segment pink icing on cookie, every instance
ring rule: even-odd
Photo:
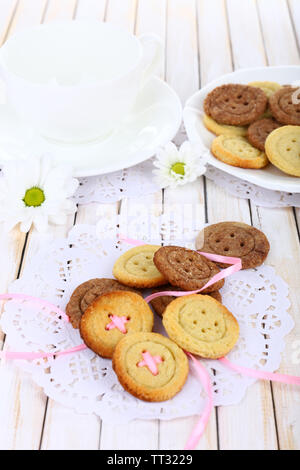
[[[147,351],[146,351],[142,353],[143,359],[143,361],[141,361],[138,363],[138,367],[140,367],[147,366],[152,374],[157,376],[158,372],[157,364],[163,362],[162,358],[159,356],[153,356]]]
[[[127,333],[127,331],[125,327],[125,323],[126,323],[129,321],[126,316],[119,317],[115,315],[110,315],[109,317],[111,320],[111,322],[105,326],[106,330],[110,330],[116,328],[118,328],[123,334]]]

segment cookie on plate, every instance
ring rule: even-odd
[[[217,135],[235,135],[246,136],[247,132],[247,127],[245,126],[234,126],[222,124],[217,123],[216,121],[209,116],[205,114],[204,113],[203,122],[204,124],[207,129]]]
[[[267,98],[269,98],[282,87],[279,83],[271,81],[253,81],[255,82],[251,82],[247,85],[259,88],[264,91],[265,95],[266,93]]]
[[[142,245],[128,250],[118,258],[113,268],[113,274],[122,283],[132,287],[143,288],[148,288],[162,285],[166,283],[166,280],[158,270],[153,262],[153,258],[156,251],[159,250],[160,246],[152,245]]]
[[[161,318],[166,308],[166,307],[177,297],[169,295],[165,295],[163,296],[154,298],[150,303],[157,315],[158,314]],[[160,289],[156,289],[152,292],[169,291],[181,291],[183,290],[176,287],[168,285],[169,286],[164,286]],[[222,297],[219,291],[215,291],[208,294],[208,295],[214,298],[221,303],[222,301]]]
[[[100,278],[96,278],[87,281],[81,284],[76,288],[72,294],[70,299],[66,307],[66,313],[70,320],[70,322],[74,328],[79,328],[80,321],[83,314],[86,309],[95,299],[101,295],[112,291],[123,290],[130,291],[138,293],[138,291],[129,288],[123,285],[117,281],[113,279]]]
[[[226,256],[241,258],[242,262],[242,269],[254,268],[261,265],[268,255],[270,247],[268,240],[264,233],[254,227],[248,225],[240,222],[221,222],[204,228],[199,234],[196,240],[196,249],[204,252]],[[217,263],[222,267],[227,267],[227,264]]]
[[[284,86],[270,97],[269,102],[270,109],[272,113],[276,120],[285,125],[291,125],[300,126],[300,105],[299,101],[295,102],[294,95],[299,89],[288,86]]]
[[[90,305],[81,318],[80,327],[80,334],[85,344],[97,354],[103,357],[111,358],[117,344],[124,336],[139,332],[148,332],[152,331],[153,325],[153,314],[149,306],[141,296],[135,293],[126,291],[117,291],[105,294],[99,297]]]
[[[206,258],[195,251],[176,246],[166,246],[161,248],[154,254],[154,262],[157,267],[170,284],[186,291],[201,289],[210,279],[220,271],[216,264]],[[224,278],[223,280],[218,281],[204,290],[203,293],[209,293],[220,289],[224,284]]]
[[[256,121],[249,126],[247,132],[247,138],[250,144],[254,147],[264,152],[265,150],[265,143],[266,139],[271,132],[279,127],[283,126],[274,119],[270,118],[260,119],[260,120]]]
[[[187,378],[189,369],[187,357],[180,347],[168,338],[156,333],[137,333],[124,337],[117,345],[113,357],[113,367],[117,376],[119,381],[125,390],[139,399],[151,402],[158,402],[168,400],[178,393],[182,388]]]
[[[245,137],[220,135],[212,141],[211,152],[216,158],[226,164],[242,168],[253,169],[257,169],[265,167],[269,162],[269,161],[265,153],[252,146]]]
[[[237,321],[233,315],[221,304],[210,296],[196,294],[180,297],[172,301],[167,307],[164,313],[162,321],[169,337],[186,351],[200,356],[204,358],[216,359],[223,357],[233,348],[237,341],[239,336],[239,326]]]
[[[224,124],[238,126],[245,126],[255,121],[263,114],[266,109],[268,100],[266,95],[261,89],[256,87],[238,84],[228,84],[217,87],[208,94],[204,102],[204,110],[207,115],[211,117],[220,124]]]
[[[268,137],[265,144],[266,152],[271,163],[285,173],[294,176],[300,177],[300,126],[292,126],[290,125],[281,127],[273,131]]]

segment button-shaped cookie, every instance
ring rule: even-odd
[[[138,293],[138,292],[123,285],[117,281],[113,279],[100,278],[96,278],[87,281],[81,284],[76,288],[72,294],[70,299],[66,307],[66,314],[69,316],[70,322],[74,328],[79,328],[80,321],[83,314],[87,308],[96,298],[105,293],[113,291],[121,290],[132,291]]]
[[[271,163],[285,173],[294,176],[300,177],[300,126],[284,126],[277,129],[270,133],[265,144],[266,152]],[[299,116],[300,114],[300,104],[299,106]]]
[[[178,287],[186,291],[201,289],[213,276],[220,272],[219,268],[214,263],[195,251],[176,246],[166,246],[161,248],[154,254],[154,263],[171,285]],[[220,289],[224,284],[224,278],[203,290],[203,293],[209,293]]]
[[[180,347],[169,339],[159,334],[153,333],[136,333],[123,338],[117,345],[113,357],[113,367],[122,386],[130,393],[136,397],[143,400],[153,402],[165,401],[171,398],[179,392],[183,386],[187,378],[189,367],[187,357]]]
[[[270,162],[264,152],[252,146],[245,137],[239,136],[220,135],[213,140],[211,147],[212,154],[219,160],[229,165],[242,168],[251,168],[256,169],[265,167]]]
[[[270,247],[268,240],[264,233],[254,227],[248,225],[240,222],[223,222],[211,225],[200,232],[196,240],[196,248],[201,251],[218,255],[241,258],[242,262],[242,269],[254,268],[261,265],[264,261],[268,254]],[[217,262],[220,267],[227,267],[227,265]]]
[[[116,260],[113,269],[113,274],[119,281],[131,287],[144,288],[159,286],[165,284],[166,280],[158,270],[153,262],[154,253],[161,247],[154,245],[143,245],[141,246],[135,247],[127,251]]]
[[[172,301],[167,307],[163,316],[163,324],[170,338],[186,351],[190,352],[205,358],[217,359],[223,357],[233,348],[237,341],[239,336],[239,326],[237,321],[233,315],[221,304],[210,296],[193,294],[178,298]]]
[[[90,305],[81,318],[80,327],[80,334],[85,344],[96,353],[103,357],[111,358],[117,344],[124,336],[139,332],[151,332],[153,325],[153,314],[149,306],[140,295],[132,292],[120,291],[116,291],[100,296]]]

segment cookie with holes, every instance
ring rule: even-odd
[[[264,152],[252,146],[245,137],[239,136],[220,135],[212,141],[211,153],[219,160],[229,165],[242,168],[253,169],[257,169],[265,167],[270,162]]]
[[[260,117],[266,109],[268,101],[266,94],[261,89],[256,87],[238,84],[225,84],[214,89],[206,96],[204,103],[204,110],[207,115],[214,119],[217,123],[222,124],[238,126],[242,126],[249,125]]]
[[[247,138],[250,144],[254,147],[264,152],[265,152],[265,142],[269,134],[274,130],[282,126],[275,119],[269,118],[264,118],[266,119],[261,119],[255,122],[250,125],[247,131]]]
[[[154,254],[159,250],[160,246],[152,245],[142,245],[130,249],[118,258],[113,267],[113,275],[122,283],[132,287],[143,288],[147,288],[154,287],[166,284],[166,280],[160,271],[158,270],[153,261]]]
[[[248,225],[240,222],[223,222],[211,225],[200,232],[196,240],[196,249],[202,251],[209,253],[225,256],[241,258],[242,262],[242,269],[254,268],[261,265],[268,255],[270,247],[268,240],[264,233],[254,227]],[[229,267],[226,264],[218,263],[219,267]]]
[[[195,251],[176,246],[166,246],[160,248],[154,255],[154,262],[158,269],[173,287],[175,286],[183,290],[188,291],[200,289],[215,275],[219,273],[220,271],[216,264]],[[209,293],[220,289],[224,284],[224,279],[218,281],[204,290],[203,293]]]
[[[157,297],[153,299],[150,303],[154,310],[156,314],[162,317],[164,312],[166,308],[176,297],[171,295],[162,295],[164,296]],[[176,287],[168,285],[169,286],[163,286],[163,288],[154,290],[153,293],[157,293],[161,291],[181,291],[183,290]],[[219,291],[215,291],[208,294],[208,295],[214,298],[221,303],[222,301],[222,297]]]
[[[121,290],[132,291],[138,293],[138,291],[131,289],[124,285],[113,279],[100,278],[96,278],[87,281],[81,284],[74,290],[66,307],[66,313],[70,320],[70,322],[74,328],[79,328],[80,321],[82,316],[84,312],[87,308],[96,298],[105,293],[113,291]]]
[[[117,344],[113,357],[113,367],[117,375],[119,381],[125,390],[139,399],[151,402],[158,402],[168,400],[178,393],[182,388],[187,378],[189,369],[187,356],[177,344],[168,338],[156,333],[136,333],[125,337]]]
[[[273,131],[266,140],[266,152],[272,164],[285,173],[294,176],[300,177],[300,126],[283,126]]]
[[[87,309],[83,315],[80,322],[80,334],[84,342],[89,348],[102,357],[111,358],[118,342],[125,336],[138,332],[148,332],[152,331],[153,325],[153,313],[148,305],[141,296],[135,293],[126,291],[117,291],[105,294],[97,298]]]
[[[186,351],[200,356],[204,358],[215,359],[223,357],[233,348],[237,341],[239,336],[239,326],[237,321],[228,309],[210,296],[196,294],[180,297],[172,301],[167,307],[163,316],[163,324],[170,338]]]
[[[273,116],[277,119],[276,120],[285,125],[293,125],[300,126],[300,94],[298,88],[294,88],[289,86],[284,86],[271,96],[269,100],[269,106]]]

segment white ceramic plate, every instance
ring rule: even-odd
[[[203,102],[208,93],[217,86],[228,83],[239,83],[246,84],[253,81],[274,81],[283,84],[290,84],[295,81],[300,79],[300,66],[282,66],[278,67],[264,67],[239,70],[221,77],[211,82],[200,90],[187,100],[183,113],[183,118],[188,137],[191,142],[197,144],[202,144],[209,151],[215,135],[206,129],[203,123]],[[264,169],[244,169],[228,165],[218,160],[209,152],[210,156],[209,163],[219,169],[232,175],[260,186],[268,189],[300,193],[300,178],[289,176],[270,164]]]
[[[116,129],[107,139],[86,144],[69,145],[48,140],[36,134],[15,116],[8,104],[0,104],[0,164],[8,159],[13,148],[15,155],[16,142],[21,143],[26,152],[31,152],[35,154],[51,154],[54,160],[72,165],[74,169],[74,176],[81,177],[105,174],[138,164],[154,155],[159,146],[163,146],[174,137],[178,130],[182,119],[182,107],[178,97],[171,87],[158,78],[152,78],[141,91],[133,110],[123,123],[121,127]]]

